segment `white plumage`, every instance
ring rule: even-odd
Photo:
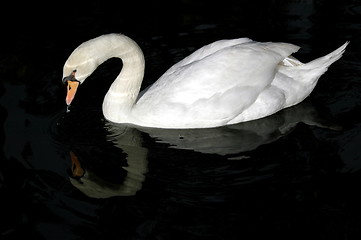
[[[64,78],[76,70],[75,78],[81,83],[104,61],[112,57],[120,57],[123,62],[123,69],[110,88],[103,101],[103,114],[109,121],[120,123],[129,123],[146,127],[169,128],[200,128],[215,127],[258,119],[272,114],[284,108],[297,104],[307,97],[314,88],[319,78],[333,62],[339,59],[347,46],[348,42],[329,54],[305,64],[290,56],[294,52],[298,51],[299,47],[289,43],[256,42],[246,38],[227,40],[221,40],[204,46],[173,66],[160,77],[154,84],[138,95],[144,73],[144,59],[142,51],[134,41],[122,34],[107,34],[88,41],[80,45],[70,56],[64,66]]]

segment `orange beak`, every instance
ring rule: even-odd
[[[75,96],[77,89],[79,85],[79,82],[77,81],[67,81],[67,89],[66,104],[69,106],[73,100]]]

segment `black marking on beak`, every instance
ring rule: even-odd
[[[75,81],[80,82],[75,78],[75,74],[77,70],[75,68],[75,71],[74,69],[70,75],[63,78],[62,82],[65,86],[66,85],[68,81]]]

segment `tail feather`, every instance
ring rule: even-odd
[[[287,58],[279,67],[279,71],[276,76],[274,81],[272,84],[282,90],[286,97],[285,106],[291,106],[300,102],[306,98],[312,91],[316,85],[318,80],[327,70],[330,65],[339,59],[340,59],[346,48],[349,43],[349,41],[342,45],[342,46],[330,53],[324,56],[307,63],[303,64],[296,60],[292,60],[292,58]]]
[[[281,66],[279,70],[282,73],[298,82],[307,84],[312,85],[316,84],[321,75],[325,73],[330,65],[341,58],[349,42],[345,42],[342,46],[330,53],[324,56],[304,64],[294,64],[290,67],[286,64],[282,64],[285,66]]]
[[[343,53],[345,52],[345,49],[349,43],[349,41],[342,45],[342,46],[330,53],[324,56],[309,62],[301,66],[303,69],[312,70],[320,70],[323,72],[322,73],[326,71],[330,65],[341,58]]]

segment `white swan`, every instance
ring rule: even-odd
[[[290,56],[300,48],[289,43],[256,42],[246,38],[216,41],[199,49],[167,70],[152,86],[139,93],[144,73],[144,56],[138,45],[130,38],[121,34],[106,34],[90,40],[83,43],[72,52],[65,64],[63,70],[63,82],[68,84],[68,92],[66,102],[68,106],[73,99],[78,86],[102,63],[112,57],[122,58],[123,67],[120,73],[111,86],[104,99],[103,106],[103,114],[109,121],[117,123],[128,123],[146,127],[167,128],[202,128],[215,127],[258,119],[272,114],[284,108],[297,104],[306,98],[314,88],[319,78],[333,62],[339,59],[347,46],[348,42],[329,54],[305,64]]]

